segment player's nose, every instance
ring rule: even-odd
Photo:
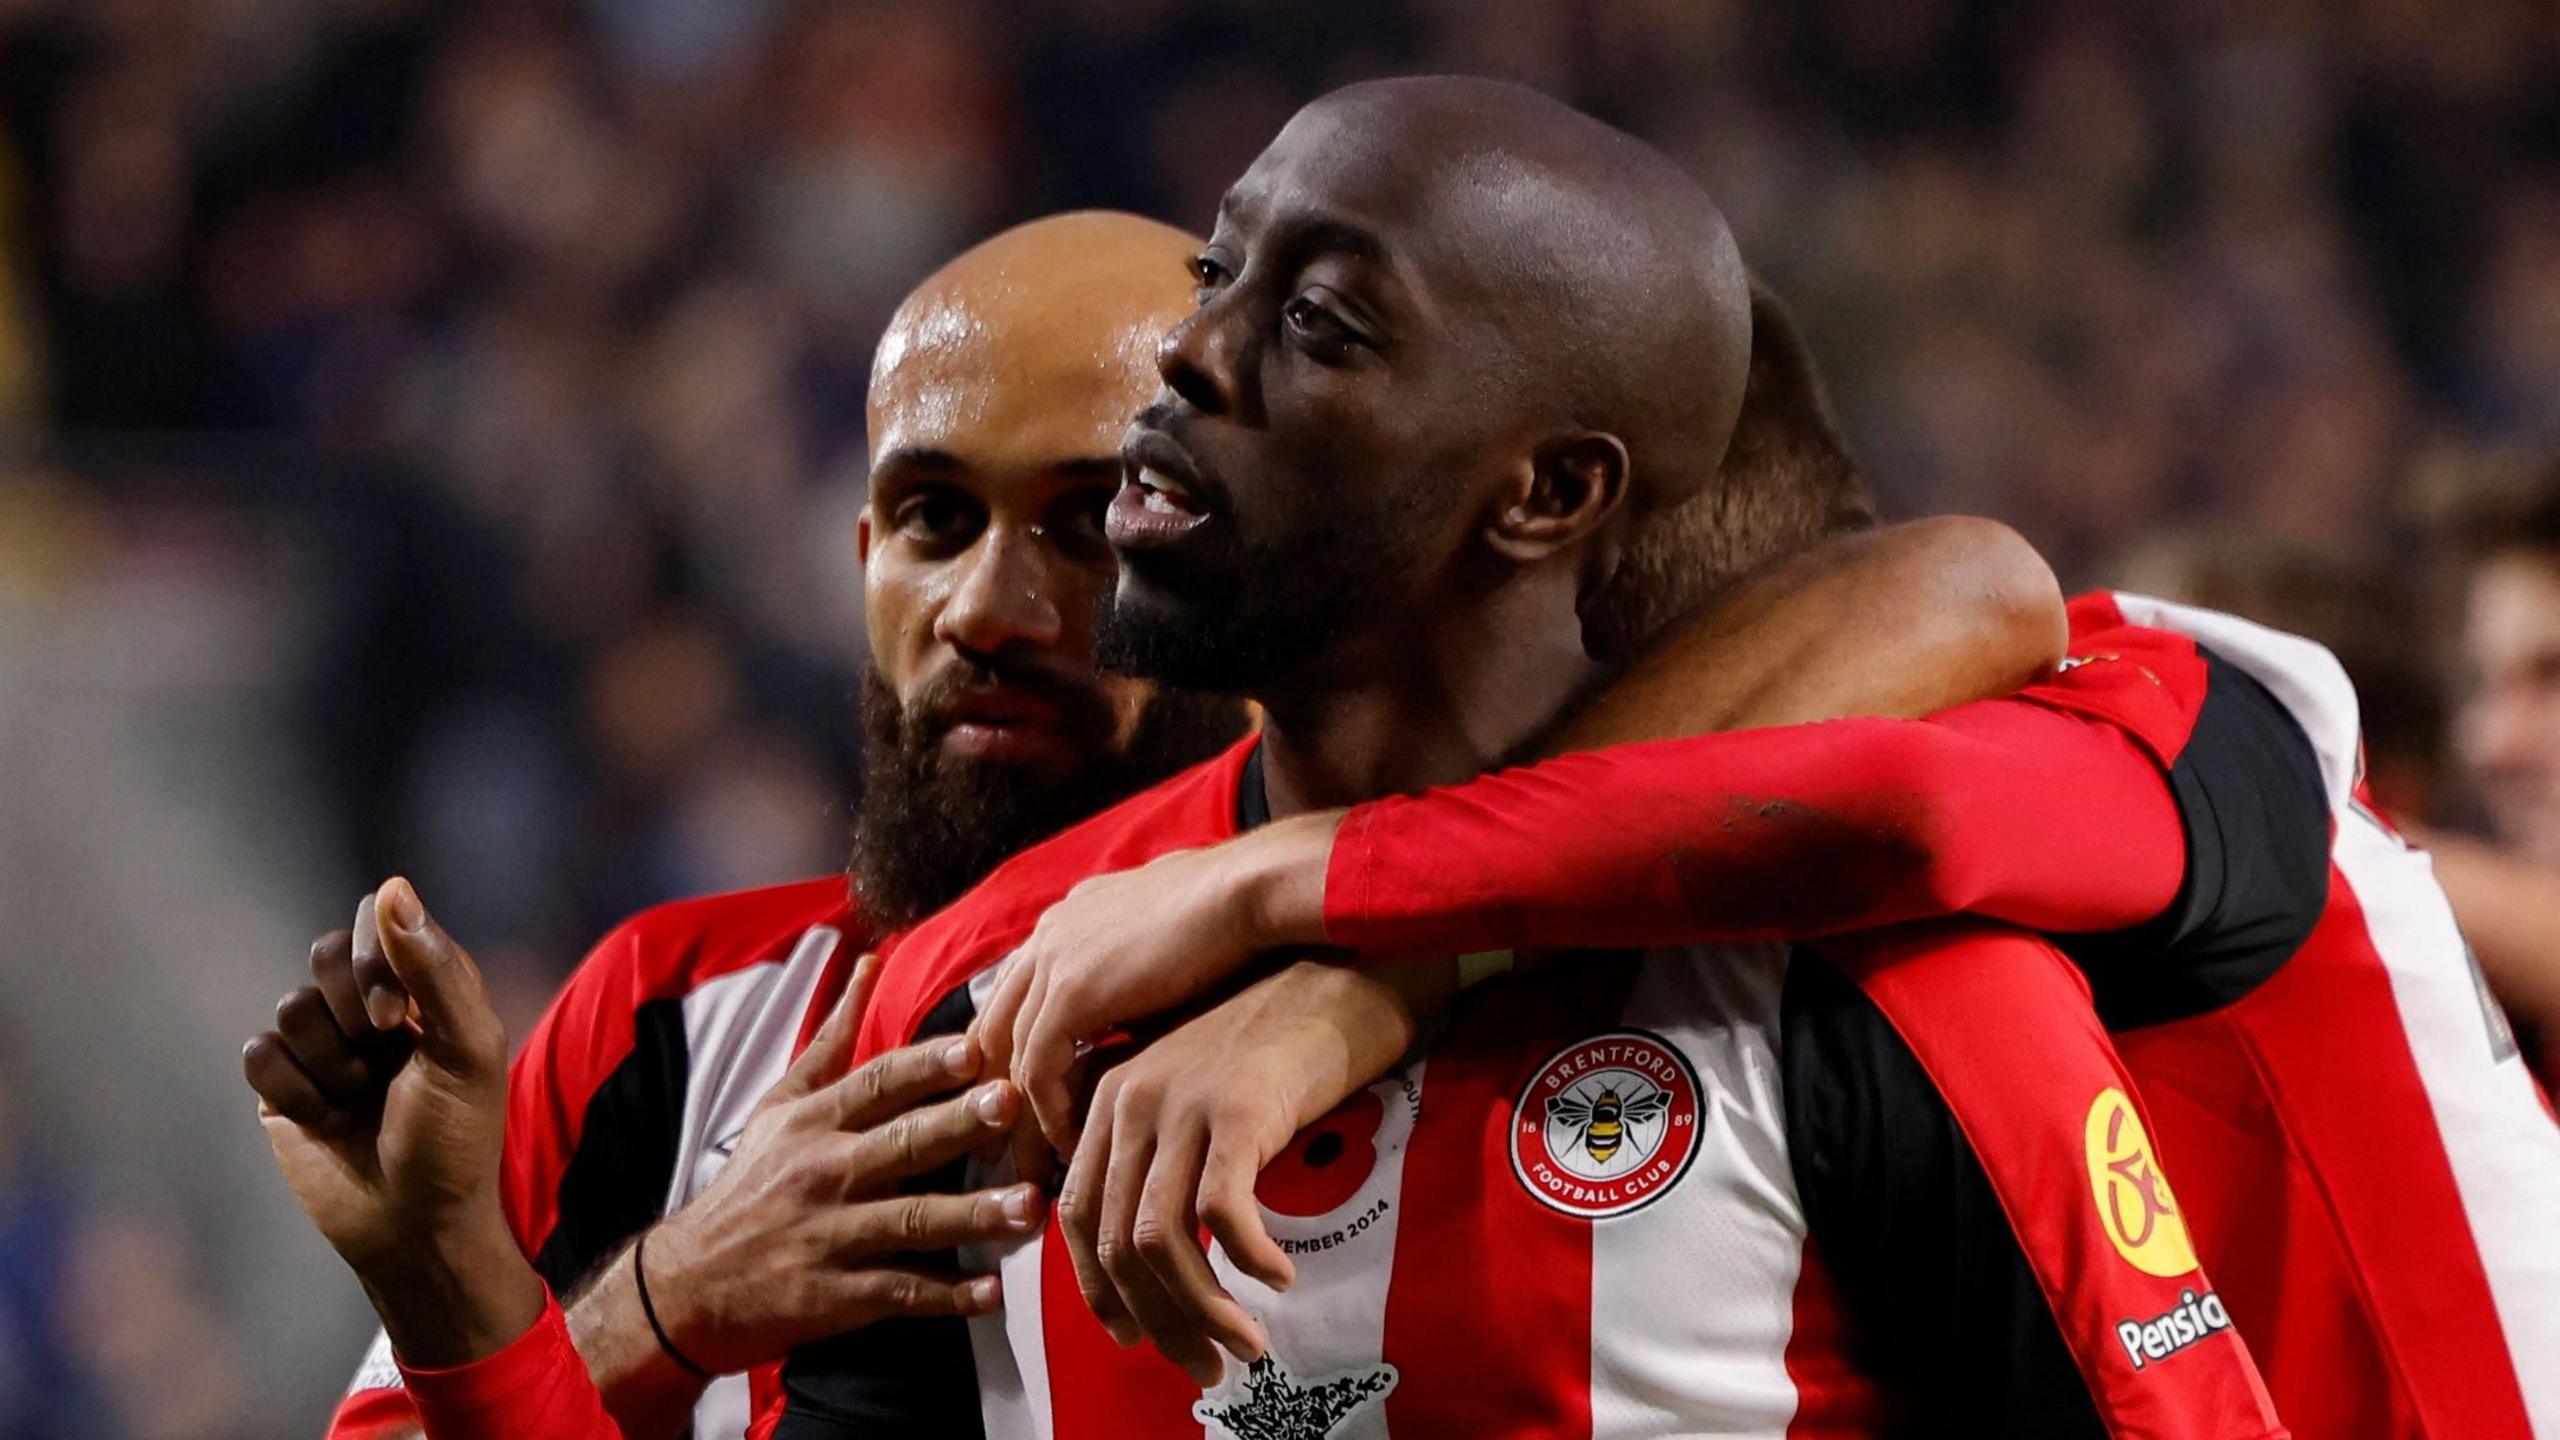
[[[1215,296],[1171,329],[1158,345],[1158,371],[1166,386],[1195,409],[1208,414],[1227,414],[1236,409],[1245,341],[1237,316],[1236,291],[1230,290]]]
[[[935,638],[962,649],[988,655],[1023,647],[1046,648],[1058,645],[1064,630],[1061,611],[1038,538],[1013,527],[996,526],[959,562],[965,571],[934,619]]]

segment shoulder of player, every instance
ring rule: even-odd
[[[2067,654],[2053,674],[2019,692],[2018,699],[2069,711],[2128,732],[2163,768],[2173,764],[2184,747],[2203,708],[2211,678],[2210,658],[2193,637],[2170,629],[2125,621],[2112,593],[2075,598]]]
[[[1214,843],[1234,834],[1237,784],[1254,742],[1251,738],[1010,858],[964,896],[904,934],[885,950],[879,1002],[896,1015],[900,1040],[944,997],[1011,951],[1030,932],[1041,914],[1083,879],[1134,867],[1172,850]]]
[[[629,1003],[682,996],[706,982],[747,967],[788,955],[811,929],[827,925],[843,933],[844,943],[859,947],[868,937],[845,877],[836,875],[785,884],[667,902],[636,913],[606,934],[579,965],[563,991],[629,997]]]

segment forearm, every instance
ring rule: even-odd
[[[683,1434],[706,1383],[674,1362],[659,1345],[639,1301],[633,1248],[626,1247],[566,1305],[569,1332],[603,1401],[629,1440],[671,1440]]]
[[[465,1366],[490,1356],[522,1337],[545,1308],[546,1294],[542,1281],[494,1215],[491,1223],[448,1236],[427,1236],[404,1248],[398,1256],[358,1268],[358,1278],[402,1364],[438,1368]]]
[[[2023,702],[1994,702],[1932,721],[1846,721],[1614,748],[1488,776],[1460,787],[1356,807],[1332,839],[1323,894],[1322,938],[1333,944],[1393,953],[1462,952],[1529,946],[1652,946],[1801,938],[1969,911],[2048,931],[2109,930],[2150,918],[2176,896],[2185,852],[2174,800],[2156,764],[2119,731]]]
[[[1548,753],[1851,716],[1918,716],[2011,692],[2050,669],[2063,656],[2068,624],[2060,590],[2044,560],[2006,525],[1967,517],[1936,517],[1837,540],[1737,583],[1703,611],[1680,624],[1557,732]]]

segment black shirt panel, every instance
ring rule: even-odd
[[[1884,1384],[1902,1417],[1896,1435],[1967,1437],[2022,1436],[2101,1440],[2109,1433],[1979,1159],[1923,1067],[1875,1004],[1829,963],[1799,950],[1789,967],[1782,1003],[1781,1065],[1791,1162],[1815,1246],[1829,1268],[1849,1314],[1852,1360]]]
[[[2170,908],[2146,924],[2106,934],[2054,937],[2089,977],[2099,1014],[2110,1030],[2132,1029],[2204,1014],[2241,999],[2280,970],[2313,930],[2328,901],[2332,817],[2315,750],[2297,721],[2254,676],[2204,649],[2209,684],[2191,736],[2169,773],[2187,848],[2186,875]]]

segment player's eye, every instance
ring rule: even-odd
[[[1189,268],[1201,298],[1233,280],[1233,272],[1212,253],[1203,252],[1190,259]]]
[[[1311,291],[1291,299],[1282,309],[1283,322],[1311,353],[1324,360],[1339,360],[1354,346],[1366,343],[1366,338],[1333,310],[1315,298],[1317,292]]]
[[[966,494],[947,486],[928,486],[903,499],[894,513],[898,532],[911,542],[929,549],[950,551],[966,544],[984,525],[983,509]]]

